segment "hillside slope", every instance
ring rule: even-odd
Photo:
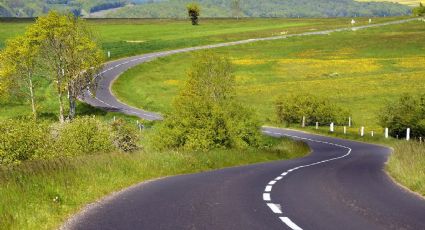
[[[0,17],[34,17],[45,13],[52,9],[71,11],[75,14],[84,16],[97,15],[104,17],[133,18],[186,18],[186,13],[185,6],[194,0],[85,0],[51,0],[47,1],[43,0],[23,0],[19,1],[11,0],[2,0],[0,3]],[[241,0],[240,9],[237,14],[238,16],[247,17],[344,17],[367,16],[390,16],[410,14],[411,9],[407,6],[399,4],[386,2],[359,2],[352,0],[264,0],[260,1],[256,0]],[[224,17],[237,16],[231,6],[232,1],[226,0],[196,0],[202,6],[202,11],[201,15],[204,17]],[[95,13],[102,11],[102,13]]]
[[[240,16],[249,17],[336,17],[359,16],[378,16],[401,15],[410,14],[410,8],[403,5],[392,3],[362,3],[351,0],[265,0],[261,1],[255,0],[241,0],[241,6]],[[185,5],[193,0],[168,0],[168,1],[125,7],[106,15],[108,17],[139,17],[154,18],[158,17],[165,18],[181,18],[186,17]],[[198,0],[202,8],[201,15],[205,17],[227,17],[232,16],[231,1],[225,0]]]

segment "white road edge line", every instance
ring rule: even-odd
[[[274,180],[271,180],[265,188],[263,195],[263,200],[266,201],[267,206],[276,214],[282,214],[281,208],[279,204],[269,203],[271,200],[270,194],[273,188],[273,186],[285,176],[292,172],[300,169],[317,165],[336,160],[344,158],[351,154],[352,149],[346,146],[328,142],[311,139],[282,133],[276,132],[271,132],[266,130],[262,132],[264,133],[271,134],[279,136],[285,136],[297,139],[305,140],[313,142],[325,144],[334,146],[346,149],[349,151],[344,155],[337,157],[332,158],[305,165],[298,166],[288,170],[284,172]],[[301,230],[303,229],[296,224],[288,217],[279,217],[282,221],[284,223],[289,227],[294,230]]]

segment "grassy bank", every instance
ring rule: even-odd
[[[287,159],[301,157],[309,152],[308,147],[302,143],[270,138],[269,142],[271,147],[260,150],[256,149],[238,150],[216,150],[205,153],[171,152],[155,152],[147,151],[131,154],[108,154],[50,161],[28,162],[14,167],[0,168],[0,223],[1,229],[52,229],[56,228],[71,215],[89,203],[95,201],[104,196],[139,182],[155,178],[173,175],[199,172],[221,168],[275,160]]]
[[[277,96],[295,93],[311,93],[328,97],[338,105],[350,110],[353,114],[354,124],[372,129],[378,129],[377,116],[381,108],[386,101],[394,100],[404,93],[422,93],[425,80],[424,69],[421,64],[425,59],[425,41],[421,38],[425,37],[425,22],[416,22],[357,31],[340,32],[322,36],[312,36],[265,42],[215,49],[219,53],[230,56],[233,60],[237,82],[237,96],[240,101],[258,110],[261,114],[264,121],[273,121],[275,117],[274,103]],[[192,54],[178,54],[146,63],[130,70],[120,77],[113,86],[114,93],[123,101],[137,107],[153,111],[168,112],[170,107],[170,102],[184,82],[187,70],[194,57]]]
[[[405,186],[411,190],[416,192],[420,194],[425,197],[425,144],[416,142],[401,142],[394,145],[394,152],[391,157],[389,161],[387,166],[387,170],[392,177],[398,182]]]
[[[203,19],[200,26],[193,26],[186,20],[107,19],[88,20],[105,52],[111,51],[111,59],[152,52],[187,47],[261,37],[275,36],[284,33],[294,33],[344,27],[349,26],[349,20],[345,18],[331,19],[261,19],[257,18],[236,20],[232,19]],[[34,83],[36,87],[36,100],[38,104],[38,110],[43,112],[40,117],[56,117],[58,112],[58,102],[52,82],[47,79],[39,79]],[[5,21],[0,19],[0,50],[4,47],[6,39],[22,34],[31,21],[27,20],[19,20]],[[7,102],[0,101],[0,119],[5,118],[31,115],[31,110],[27,101],[11,100]],[[376,18],[376,22],[395,20],[399,18]],[[367,19],[358,19],[359,24],[367,24]],[[111,117],[117,114],[104,113]],[[134,97],[135,100],[144,99]],[[87,108],[82,110],[90,112]],[[79,107],[76,111],[82,111]]]

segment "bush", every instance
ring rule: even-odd
[[[421,4],[420,2],[419,7],[414,8],[413,11],[413,15],[416,16],[425,16],[425,6],[423,6],[422,2]]]
[[[111,135],[111,128],[105,124],[94,118],[88,117],[80,117],[82,118],[77,118],[68,123],[60,124],[56,140],[56,146],[57,154],[61,155],[70,156],[74,156],[84,154],[92,154],[102,152],[109,152],[114,150]]]
[[[129,124],[125,123],[125,121],[121,119],[118,119],[112,123],[112,138],[114,146],[118,149],[124,152],[132,152],[138,149],[139,148],[138,143],[140,139],[139,133],[137,129]]]
[[[411,128],[411,137],[425,137],[425,94],[418,96],[414,96],[406,94],[399,98],[397,102],[390,102],[383,108],[379,118],[381,126],[385,128],[389,128],[389,132],[391,136],[395,137],[397,136],[402,137],[406,137],[406,128]]]
[[[45,158],[50,156],[51,152],[51,138],[49,134],[49,126],[45,123],[37,123],[31,120],[30,121],[24,120],[5,120],[0,122],[0,164],[5,164],[18,163],[27,160],[37,158]]]
[[[278,121],[287,125],[295,123],[300,124],[305,115],[306,121],[306,125],[315,125],[316,121],[322,124],[329,124],[333,122],[337,125],[343,125],[347,123],[350,113],[342,108],[333,103],[327,98],[323,98],[308,94],[304,94],[300,95],[292,95],[285,97],[280,97],[276,102],[276,110]]]
[[[194,63],[188,74],[188,78],[187,83],[173,103],[173,110],[170,116],[166,117],[164,121],[152,136],[151,143],[153,147],[158,149],[177,148],[182,148],[186,150],[200,150],[205,151],[216,148],[240,148],[257,145],[260,134],[260,125],[253,112],[236,103],[233,97],[234,93],[235,83],[231,65],[229,60],[218,56],[210,52],[205,52],[198,56],[198,61]]]
[[[36,159],[42,159],[66,156],[75,156],[87,154],[106,153],[118,150],[125,152],[135,151],[139,148],[138,144],[140,137],[136,128],[129,125],[122,120],[117,120],[110,125],[94,118],[86,117],[81,117],[64,124],[56,123],[51,124],[43,122],[36,122],[32,120],[10,120],[0,121],[0,152],[0,165],[4,164],[18,163],[22,161]]]

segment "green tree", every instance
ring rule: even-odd
[[[425,6],[421,3],[420,2],[419,7],[414,8],[413,11],[413,15],[416,16],[425,16]]]
[[[402,96],[395,102],[393,101],[388,103],[381,111],[379,118],[381,127],[388,128],[391,136],[396,137],[394,136],[405,137],[406,135],[406,129],[411,127],[411,136],[414,137],[425,136],[425,94],[417,96],[407,94]]]
[[[233,17],[237,18],[238,20],[241,15],[241,0],[232,0],[231,5],[232,13]]]
[[[172,114],[167,116],[153,137],[153,145],[158,148],[182,148],[188,150],[208,150],[214,148],[230,148],[232,147],[241,148],[258,145],[260,137],[260,124],[250,109],[245,108],[236,102],[234,98],[235,90],[235,81],[231,63],[227,58],[219,56],[210,52],[205,52],[198,55],[197,60],[192,66],[188,73],[188,79],[184,87],[174,101]]]
[[[72,14],[64,15],[51,11],[48,15],[39,17],[34,25],[29,28],[29,34],[41,42],[40,46],[41,56],[53,81],[55,82],[58,96],[59,106],[59,119],[62,123],[65,120],[64,97],[67,93],[69,102],[69,114],[68,118],[72,119],[75,115],[76,101],[78,97],[83,96],[84,89],[91,88],[91,93],[96,86],[94,75],[102,66],[104,59],[103,54],[94,40],[89,28],[82,19],[76,18]]]
[[[199,20],[200,12],[201,10],[199,5],[195,3],[191,3],[189,4],[188,4],[186,8],[187,8],[188,14],[191,20],[192,24],[193,25],[197,25],[199,24]]]
[[[276,102],[276,110],[278,121],[287,125],[292,124],[300,124],[304,116],[306,119],[306,125],[313,125],[317,122],[324,124],[329,124],[333,122],[338,125],[342,125],[346,123],[350,114],[349,112],[340,107],[333,103],[328,99],[319,97],[309,94],[295,94],[284,97],[280,97]]]
[[[0,59],[2,72],[0,74],[1,81],[5,87],[3,90],[8,91],[8,93],[21,92],[28,98],[31,103],[31,107],[34,119],[37,117],[35,93],[35,89],[34,80],[37,76],[38,64],[39,43],[27,34],[24,36],[19,36],[13,39],[7,41],[6,48],[1,52]]]

